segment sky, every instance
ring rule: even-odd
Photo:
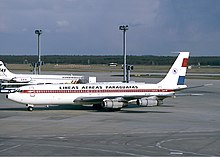
[[[130,29],[126,32],[127,46],[127,55],[162,55],[160,56],[172,55],[172,52],[185,51],[190,51],[192,56],[205,56],[209,55],[220,56],[220,0],[0,0],[0,55],[37,55],[37,35],[34,33],[36,29],[41,29],[43,33],[40,37],[41,41],[41,55],[122,55],[122,31],[118,30],[120,25],[128,25]]]

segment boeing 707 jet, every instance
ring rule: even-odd
[[[150,106],[154,106],[162,104],[165,98],[174,96],[176,91],[182,90],[188,88],[185,84],[185,78],[187,67],[188,60],[189,56],[189,52],[180,52],[177,58],[167,74],[163,80],[158,83],[154,84],[140,83],[132,82],[134,83],[112,82],[89,83],[85,84],[60,84],[36,85],[24,86],[19,88],[13,93],[8,94],[6,97],[11,100],[17,102],[27,105],[29,111],[33,110],[34,105],[60,105],[73,104],[71,105],[80,104],[82,105],[87,104],[91,104],[97,108],[103,108],[110,109],[119,110],[124,107],[128,106],[129,103],[135,103],[139,106],[144,107]]]

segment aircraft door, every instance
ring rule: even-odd
[[[158,95],[163,95],[162,92],[162,86],[158,86]]]
[[[30,98],[31,97],[35,97],[34,87],[29,87]]]

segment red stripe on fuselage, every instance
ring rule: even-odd
[[[187,67],[188,63],[188,58],[184,58],[182,63],[182,67]]]
[[[173,92],[173,90],[169,89],[125,89],[123,90],[22,90],[21,93],[30,93],[28,94],[35,93],[35,94],[42,93],[59,93],[57,94],[62,93],[118,93],[116,92],[121,93],[129,93],[127,92],[131,93],[144,92]]]

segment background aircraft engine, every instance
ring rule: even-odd
[[[31,77],[15,77],[11,79],[13,80],[11,81],[22,83],[26,83],[31,81]]]
[[[120,100],[114,99],[104,99],[102,105],[103,108],[107,108],[112,109],[110,108],[114,109],[118,109],[123,107],[126,106],[126,103],[122,102],[118,101]]]
[[[144,107],[151,106],[157,106],[163,102],[159,100],[154,97],[148,97],[150,98],[145,98],[137,99],[137,105]]]

